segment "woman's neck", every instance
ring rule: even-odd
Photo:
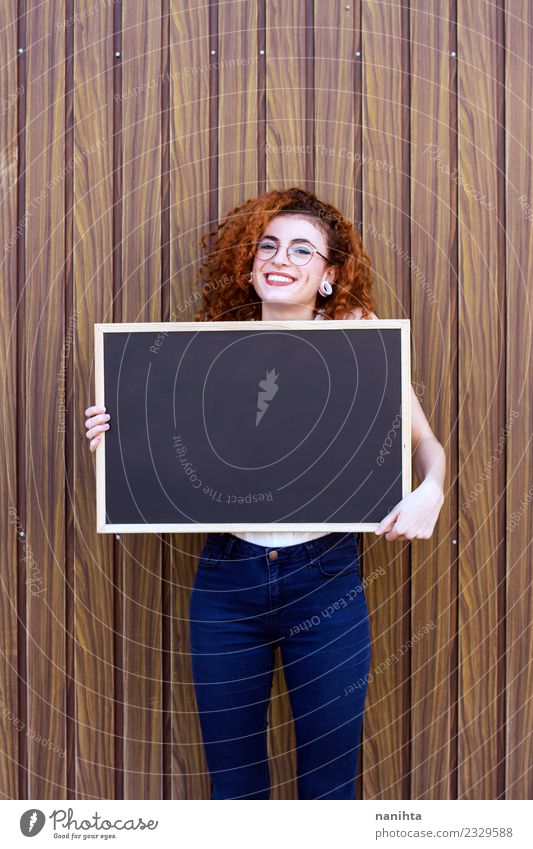
[[[302,320],[314,320],[316,316],[316,312],[317,308],[310,305],[272,303],[263,301],[262,303],[261,316],[261,321]]]

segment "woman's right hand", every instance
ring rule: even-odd
[[[106,407],[98,406],[93,406],[85,409],[85,415],[89,417],[85,422],[85,426],[87,429],[86,437],[91,440],[89,447],[91,452],[94,452],[100,443],[102,438],[101,433],[109,429],[109,423],[110,415],[105,412]]]

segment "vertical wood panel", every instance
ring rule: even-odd
[[[267,190],[299,185],[305,188],[313,188],[306,183],[313,164],[312,114],[306,100],[312,95],[310,74],[312,69],[312,4],[307,0],[294,0],[289,5],[280,0],[266,0],[266,160]],[[285,152],[280,152],[280,146],[285,147]]]
[[[456,411],[455,347],[452,343],[457,315],[455,271],[455,187],[440,166],[442,159],[455,166],[455,59],[451,57],[449,9],[446,4],[440,6],[438,15],[428,11],[424,3],[413,0],[410,11],[411,77],[411,183],[411,313],[413,340],[412,378],[416,393],[433,430],[445,448],[447,459],[446,497],[437,526],[430,540],[417,540],[412,547],[412,600],[411,633],[416,640],[411,650],[411,781],[410,798],[449,799],[454,791],[456,704],[456,562],[456,505],[455,490],[451,485],[457,474],[457,461],[452,433]]]
[[[29,3],[26,24],[27,100],[26,125],[26,212],[28,216],[25,232],[26,302],[26,351],[25,370],[27,417],[25,456],[26,461],[27,537],[43,579],[39,594],[27,593],[25,614],[27,629],[25,649],[27,653],[27,715],[28,793],[30,798],[67,798],[66,764],[73,752],[67,751],[66,724],[65,520],[64,435],[59,426],[65,382],[62,372],[65,336],[64,297],[65,180],[68,174],[65,168],[65,62],[65,33],[55,22],[65,18],[65,2],[55,4]],[[63,758],[39,743],[36,734],[49,739],[67,755]]]
[[[461,561],[459,593],[459,704],[458,799],[497,799],[503,791],[505,670],[503,657],[504,623],[504,559],[505,501],[500,497],[505,485],[505,445],[501,455],[495,454],[506,418],[504,329],[505,325],[503,218],[503,150],[502,111],[503,97],[502,12],[497,3],[486,7],[480,16],[477,2],[458,3],[458,10],[459,170],[466,189],[459,191],[459,241],[461,282],[459,308],[459,448],[460,492],[459,541]],[[496,461],[487,473],[486,466],[494,454]]]
[[[161,15],[158,7],[129,0],[122,3],[122,238],[122,266],[121,321],[157,321],[161,319],[160,262],[161,164],[160,99],[161,73]],[[161,543],[158,535],[147,534],[121,536],[120,549],[122,584],[124,699],[124,796],[129,799],[162,798],[163,772],[162,747],[162,650]],[[139,411],[145,399],[139,396]]]
[[[258,193],[258,152],[259,146],[258,75],[265,65],[265,55],[259,53],[261,41],[258,37],[257,27],[258,17],[258,0],[252,0],[246,3],[236,3],[219,6],[219,23],[218,54],[222,66],[218,73],[218,151],[217,164],[218,214],[221,218],[232,208]]]
[[[0,509],[1,523],[5,530],[0,536],[0,620],[2,624],[2,643],[0,647],[0,798],[19,798],[19,752],[18,733],[15,722],[11,717],[22,720],[18,697],[17,598],[17,580],[19,559],[25,556],[24,541],[19,536],[23,529],[19,507],[19,497],[24,495],[18,491],[16,470],[17,448],[17,421],[21,412],[17,403],[17,349],[18,345],[17,316],[21,306],[17,304],[17,176],[19,161],[17,137],[18,104],[24,95],[24,85],[17,73],[17,2],[11,0],[0,5],[0,54],[3,58],[0,79],[0,201],[2,205],[0,220],[0,242],[3,248],[0,266],[0,376],[2,391],[2,407],[3,461],[0,471]],[[32,561],[20,560],[22,571]]]
[[[114,798],[117,761],[115,742],[114,598],[113,537],[96,533],[95,502],[95,464],[88,449],[88,441],[83,435],[84,410],[95,403],[94,370],[94,323],[113,321],[113,228],[112,223],[113,201],[113,72],[114,56],[112,7],[107,6],[95,14],[92,0],[85,0],[76,7],[85,24],[74,28],[74,157],[73,242],[72,255],[76,316],[76,329],[74,397],[74,487],[69,506],[73,514],[75,557],[75,602],[76,776],[77,798]]]
[[[524,0],[510,7],[505,16],[506,166],[506,274],[507,396],[506,417],[517,414],[509,436],[506,471],[506,580],[505,589],[507,621],[506,639],[507,653],[506,682],[506,799],[533,799],[533,736],[533,665],[533,593],[531,573],[533,529],[533,464],[531,448],[531,436],[533,432],[533,392],[531,379],[533,276],[532,228],[533,224],[533,178],[530,144],[533,133],[533,116],[528,93],[533,90],[533,74],[530,58],[530,36],[533,26],[533,7]]]
[[[362,25],[362,52],[364,71],[363,100],[363,154],[386,164],[381,168],[367,167],[363,173],[363,219],[366,250],[372,258],[377,282],[376,301],[378,318],[410,316],[409,276],[409,127],[407,74],[409,49],[406,8],[398,4],[388,5],[367,1],[363,4]],[[364,798],[399,799],[408,797],[410,764],[409,755],[409,668],[407,654],[401,654],[397,663],[391,660],[410,637],[409,547],[403,542],[393,543],[370,536],[365,541],[365,563],[371,571],[383,568],[387,573],[368,586],[367,600],[371,611],[372,655],[365,725]],[[395,505],[383,502],[383,517]]]
[[[170,187],[170,221],[171,249],[170,253],[171,305],[171,320],[193,320],[195,310],[200,304],[193,288],[202,254],[199,242],[204,232],[216,224],[211,219],[210,194],[210,101],[214,58],[209,51],[216,48],[216,40],[210,39],[209,10],[205,3],[187,4],[187,8],[178,0],[171,0],[170,5]],[[193,687],[189,649],[189,598],[198,556],[204,537],[196,534],[174,534],[171,562],[171,610],[173,616],[171,634],[172,775],[173,781],[172,794],[174,798],[210,799],[210,782],[204,755]]]
[[[313,71],[314,121],[315,190],[321,199],[334,205],[360,229],[360,199],[359,194],[362,174],[361,159],[362,132],[361,123],[361,58],[356,56],[356,50],[360,49],[359,34],[361,9],[359,1],[351,4],[338,4],[333,7],[322,4],[314,4],[314,38],[315,50]]]

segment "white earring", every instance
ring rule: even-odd
[[[328,280],[324,278],[321,283],[319,290],[320,294],[326,297],[332,294],[332,287]]]
[[[253,276],[253,272],[250,272],[248,279],[249,283],[252,283]]]

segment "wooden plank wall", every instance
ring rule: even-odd
[[[200,237],[228,210],[259,192],[296,184],[315,191],[357,224],[375,269],[377,315],[412,319],[413,384],[448,459],[445,504],[432,539],[408,544],[364,537],[363,572],[385,569],[367,588],[374,647],[357,794],[368,799],[525,799],[533,794],[533,719],[532,464],[531,309],[533,195],[530,41],[533,11],[527,0],[512,4],[381,2],[321,4],[308,0],[260,0],[226,3],[65,0],[53,4],[8,0],[0,5],[1,198],[0,329],[4,456],[0,474],[1,555],[0,788],[1,798],[209,798],[210,788],[195,709],[188,645],[188,603],[201,541],[196,535],[125,535],[117,539],[95,534],[94,457],[88,452],[83,412],[94,398],[93,323],[107,321],[191,320],[199,300],[191,285],[201,257]],[[268,719],[273,798],[296,799],[294,731],[279,656]]]

